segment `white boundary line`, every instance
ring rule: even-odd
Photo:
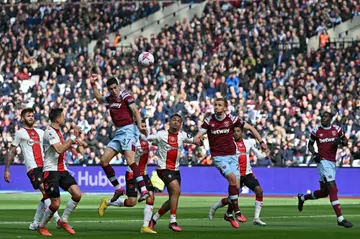
[[[141,222],[144,220],[136,219],[129,220],[123,219],[125,220],[99,220],[79,221],[72,221],[69,223],[116,223],[137,222]],[[319,215],[299,216],[283,216],[265,217],[261,217],[261,219],[283,219],[310,218],[321,218],[334,217],[333,213],[330,215]],[[28,221],[0,221],[0,225],[22,224],[29,224],[32,222]],[[195,221],[208,220],[208,218],[181,218],[178,220],[183,221]],[[360,214],[353,214],[351,215],[345,215],[348,217],[360,217]]]

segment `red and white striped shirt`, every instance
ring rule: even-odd
[[[194,143],[194,138],[185,132],[179,130],[178,134],[171,134],[170,132],[162,130],[164,131],[158,131],[155,135],[151,135],[147,137],[147,141],[158,146],[158,152],[159,156],[158,165],[158,169],[166,169],[174,171],[179,171],[179,164],[180,156],[182,152],[184,143]]]
[[[67,168],[64,161],[65,161],[65,152],[61,153],[63,154],[58,154],[55,149],[55,148],[51,146],[57,143],[64,144],[65,141],[61,132],[61,131],[50,126],[48,126],[46,130],[44,132],[44,141],[43,146],[44,144],[44,166],[43,171],[67,171]]]
[[[252,168],[250,162],[250,153],[254,153],[257,158],[261,159],[266,157],[266,155],[259,152],[257,148],[256,147],[256,140],[254,139],[244,139],[246,140],[236,141],[236,143],[237,147],[240,154],[238,158],[239,163],[240,175],[243,176],[247,175],[252,173]]]
[[[136,151],[135,160],[139,167],[140,173],[141,176],[149,174],[148,173],[147,166],[150,148],[149,144],[148,142],[143,140],[139,140],[136,146]],[[131,168],[128,165],[127,170],[128,172],[132,172]]]
[[[16,147],[20,146],[23,156],[24,156],[25,164],[27,172],[34,168],[43,167],[43,143],[44,131],[36,128],[28,129],[22,128],[16,132],[14,140],[11,144]]]

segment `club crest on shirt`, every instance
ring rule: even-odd
[[[173,142],[175,141],[175,138],[174,137],[170,137],[170,141]]]
[[[32,135],[35,135],[34,132],[31,132]]]
[[[215,124],[211,124],[211,127],[215,127]]]
[[[224,127],[229,127],[229,122],[224,122]]]
[[[335,136],[336,136],[336,131],[332,131],[332,135]]]

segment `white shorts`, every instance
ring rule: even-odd
[[[336,163],[328,160],[323,159],[318,163],[317,167],[320,177],[319,181],[326,182],[328,182],[335,181],[336,173]]]

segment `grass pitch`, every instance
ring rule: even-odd
[[[297,210],[297,198],[265,198],[261,218],[267,224],[266,228],[252,225],[252,220],[254,212],[254,197],[240,197],[239,202],[243,213],[249,221],[241,225],[239,229],[233,229],[228,222],[222,220],[225,209],[219,209],[213,221],[207,219],[209,206],[217,201],[221,197],[181,197],[177,217],[179,225],[183,228],[183,232],[179,233],[172,232],[168,227],[170,214],[166,214],[158,222],[155,229],[159,234],[139,234],[142,225],[143,211],[143,203],[133,208],[121,208],[109,207],[103,217],[98,217],[97,208],[101,198],[111,195],[89,195],[85,194],[77,209],[70,217],[69,223],[74,227],[76,234],[72,236],[57,228],[53,220],[47,225],[54,238],[67,238],[96,239],[100,238],[113,239],[124,238],[128,239],[135,238],[155,238],[159,239],[178,238],[197,238],[218,239],[227,238],[266,239],[270,238],[313,239],[324,238],[328,239],[349,238],[360,238],[360,201],[355,199],[340,199],[345,218],[353,223],[355,227],[348,229],[336,225],[336,217],[328,199],[324,199],[316,201],[307,201],[301,214]],[[7,239],[14,238],[19,239],[45,238],[36,232],[27,229],[32,220],[41,194],[0,194],[0,239]],[[163,195],[155,198],[155,210],[157,210],[166,199]],[[63,194],[60,211],[61,215],[69,195]]]

